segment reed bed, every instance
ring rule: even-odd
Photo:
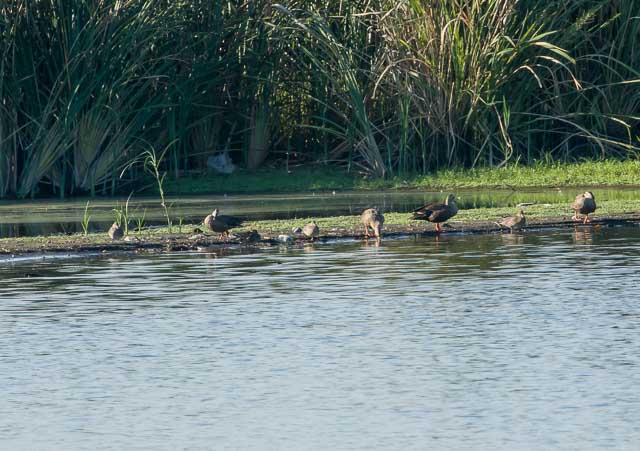
[[[368,0],[329,2],[295,0],[281,5],[263,0],[248,2],[211,0],[0,0],[0,198],[45,195],[112,194],[116,189],[132,191],[146,184],[141,154],[152,148],[164,155],[161,166],[171,179],[205,171],[207,156],[227,150],[237,164],[254,170],[268,162],[282,166],[313,162],[341,166],[379,178],[431,173],[439,169],[526,165],[594,159],[636,159],[640,148],[640,53],[636,39],[640,31],[640,2],[592,0],[538,2],[531,0],[416,0],[404,1]]]

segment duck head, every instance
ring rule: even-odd
[[[595,201],[595,198],[592,192],[588,191],[584,193],[584,197],[594,199]]]
[[[445,205],[450,205],[455,204],[455,195],[451,194],[449,194],[446,199],[445,201]]]
[[[217,208],[215,208],[212,213],[212,217],[215,219],[218,215],[219,213],[219,209]]]

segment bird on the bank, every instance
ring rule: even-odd
[[[523,228],[526,224],[526,220],[524,212],[522,209],[519,209],[516,216],[502,218],[494,223],[501,229],[506,228],[511,232],[514,230],[518,230]]]
[[[363,211],[360,218],[361,222],[364,226],[365,233],[365,237],[368,238],[370,237],[370,229],[373,235],[377,238],[381,238],[384,221],[384,217],[383,214],[379,213],[376,208],[368,208]]]
[[[204,219],[204,225],[207,230],[213,232],[220,233],[220,238],[229,237],[229,230],[233,228],[242,226],[243,222],[241,219],[233,216],[219,214],[219,210],[217,207],[213,212]]]
[[[571,208],[574,210],[573,220],[578,221],[581,219],[577,215],[580,214],[585,215],[583,222],[585,224],[591,221],[589,218],[589,214],[593,213],[596,209],[596,205],[595,198],[592,192],[588,191],[581,194],[577,195],[575,201],[571,204]]]
[[[314,220],[304,226],[302,230],[302,234],[307,238],[311,239],[312,241],[316,239],[319,235],[319,228]]]
[[[236,235],[240,242],[246,244],[251,244],[255,243],[260,242],[262,238],[260,234],[255,230],[238,232],[237,231]]]
[[[435,232],[444,232],[444,230],[440,224],[448,220],[457,214],[458,210],[455,201],[455,197],[453,194],[449,194],[444,202],[444,203],[435,202],[427,204],[414,210],[411,219],[416,220],[424,220],[435,223]]]
[[[123,238],[124,233],[122,227],[115,222],[114,222],[108,231],[108,235],[111,239],[112,240],[118,240]]]

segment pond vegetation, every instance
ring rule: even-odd
[[[286,7],[263,0],[244,2],[209,0],[176,1],[142,0],[88,2],[81,0],[13,0],[0,3],[0,198],[23,198],[48,195],[67,196],[125,193],[142,190],[148,183],[141,154],[152,149],[164,156],[158,163],[171,181],[204,173],[208,156],[227,151],[235,163],[252,172],[268,163],[285,172],[302,164],[318,163],[393,184],[406,180],[418,186],[455,183],[464,168],[474,168],[471,174],[498,183],[503,175],[490,176],[485,168],[508,167],[506,174],[531,166],[522,183],[539,184],[537,168],[584,160],[635,160],[639,149],[640,57],[636,42],[640,29],[640,2],[496,0],[396,1],[287,2]],[[225,183],[218,192],[233,188],[235,175],[211,183]],[[280,179],[262,184],[283,184]]]

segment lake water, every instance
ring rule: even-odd
[[[378,247],[358,241],[244,253],[231,249],[222,252],[88,258],[0,263],[0,448],[10,450],[194,449],[283,450],[544,450],[637,449],[640,439],[640,227],[577,229],[537,233],[388,240]]]
[[[385,191],[357,191],[290,194],[246,195],[220,195],[171,198],[168,202],[171,206],[171,215],[176,225],[181,219],[185,225],[199,223],[217,206],[223,213],[240,216],[249,220],[318,217],[360,214],[365,208],[376,206],[383,212],[409,212],[428,201],[444,200],[446,193],[420,190],[389,190]],[[87,202],[89,200],[90,231],[106,231],[114,220],[113,208],[124,206],[126,199],[97,198],[93,199],[74,199],[62,201],[54,199],[30,201],[0,201],[0,238],[82,232],[81,224]],[[539,203],[571,203],[579,192],[594,190],[598,201],[636,199],[640,198],[640,190],[636,187],[612,187],[586,188],[518,190],[456,190],[458,205],[464,209],[483,207],[512,207],[522,202]],[[130,202],[131,227],[136,227],[135,218],[143,218],[146,225],[166,225],[158,198],[142,197],[133,197]]]

